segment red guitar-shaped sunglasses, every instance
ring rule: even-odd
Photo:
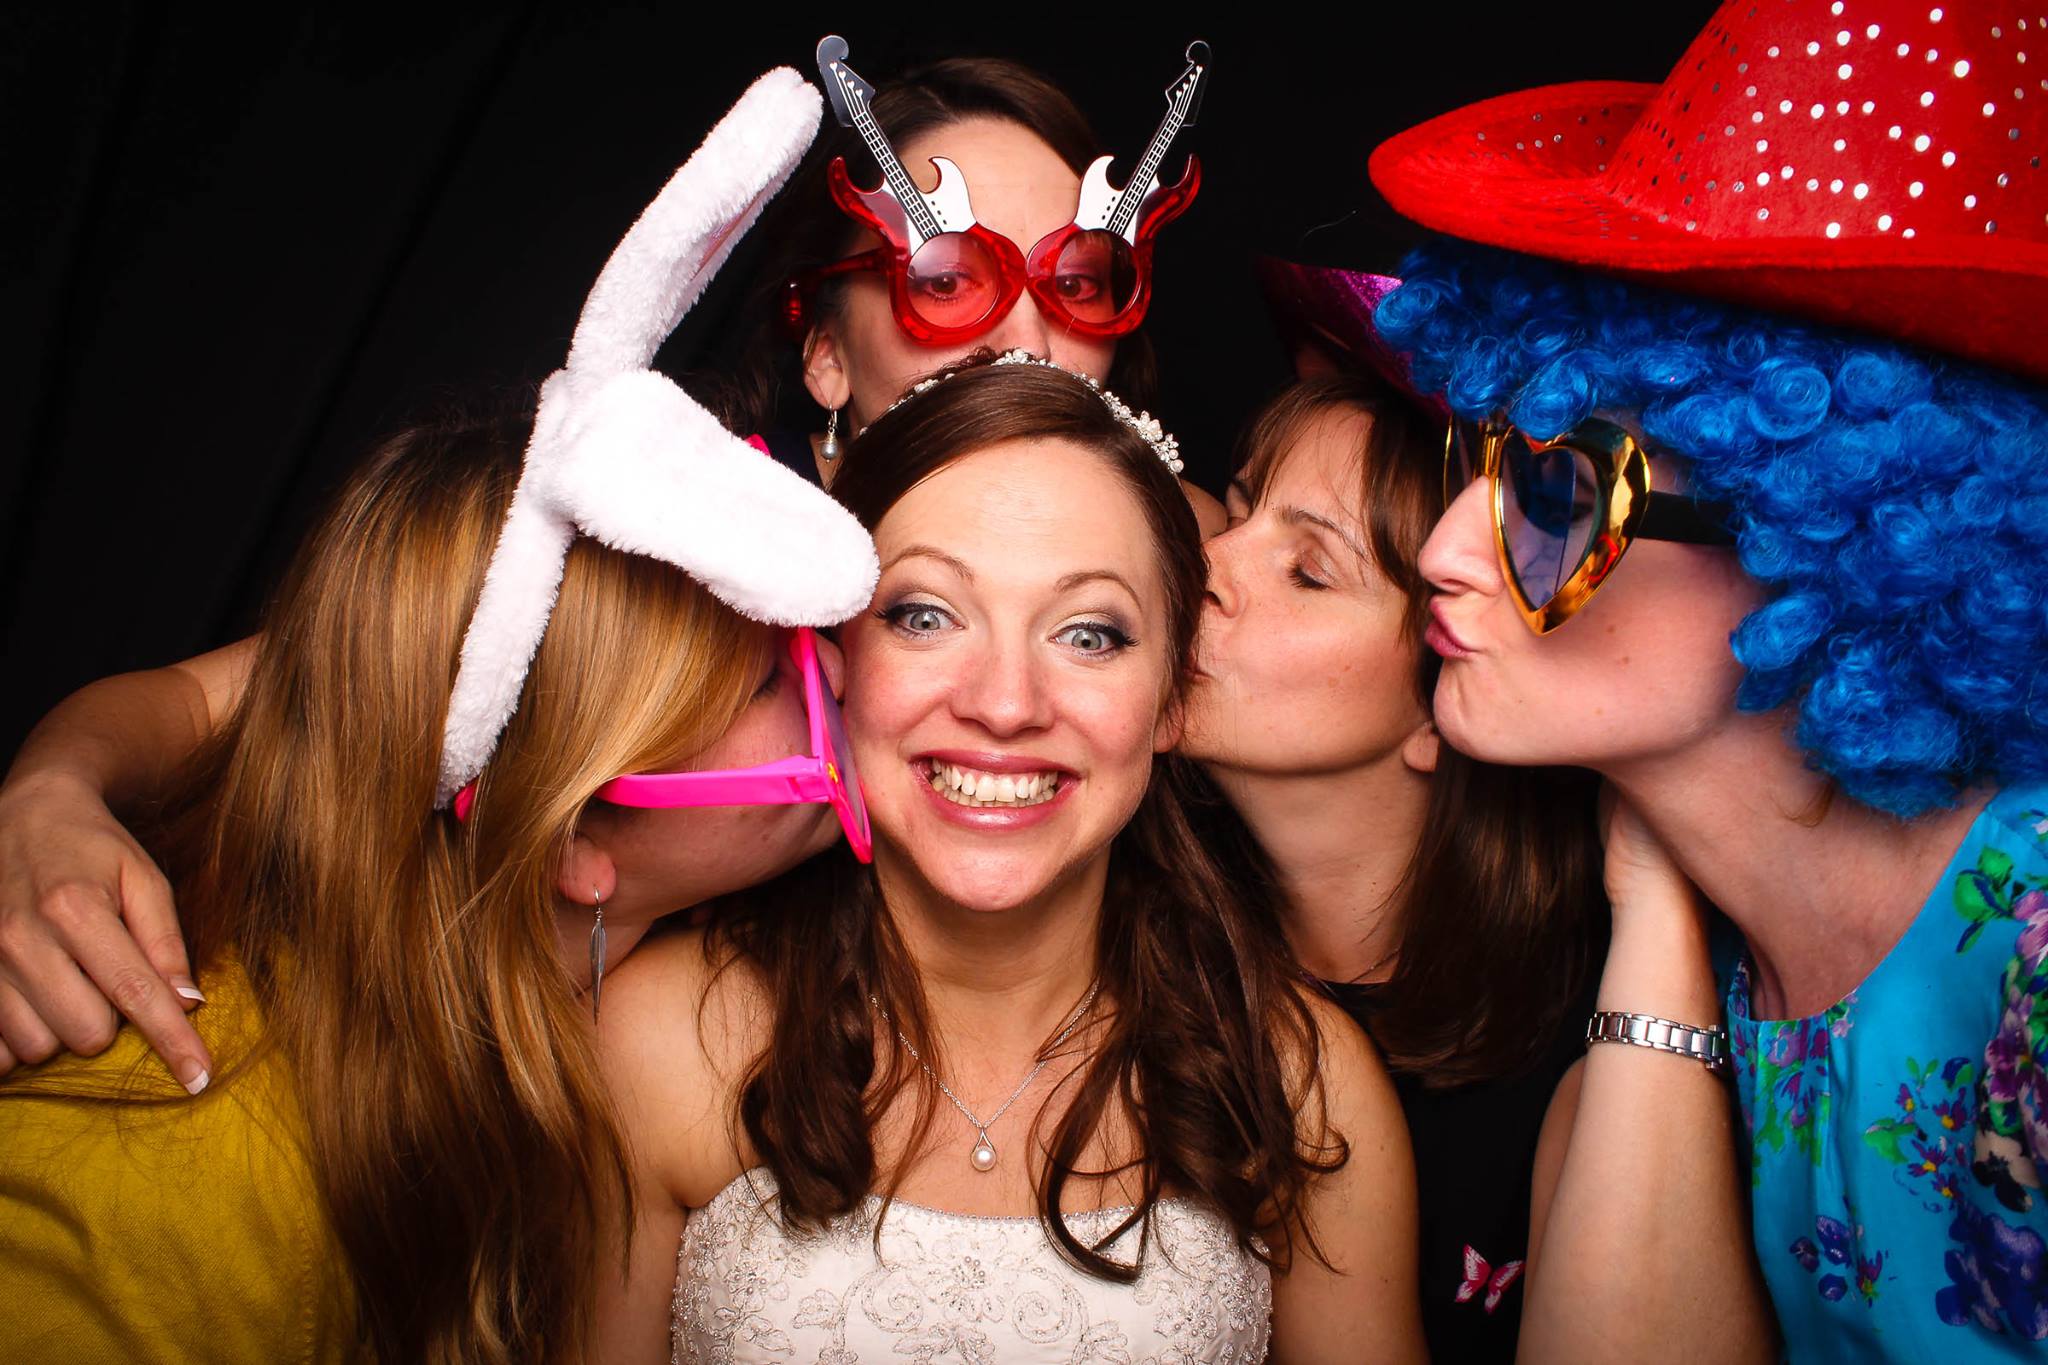
[[[972,341],[998,324],[1028,288],[1047,317],[1074,334],[1091,338],[1118,338],[1139,326],[1150,300],[1153,240],[1159,228],[1185,210],[1199,189],[1199,163],[1192,154],[1178,183],[1162,187],[1157,174],[1178,131],[1195,123],[1209,58],[1205,42],[1189,44],[1186,70],[1166,89],[1167,113],[1123,190],[1111,189],[1108,178],[1111,156],[1095,159],[1084,176],[1074,220],[1022,252],[1015,243],[976,221],[963,174],[947,157],[931,158],[939,180],[929,195],[917,188],[871,114],[872,88],[846,65],[847,44],[835,35],[819,42],[818,62],[826,93],[841,124],[856,129],[884,174],[880,186],[864,192],[853,185],[842,156],[828,168],[831,196],[846,214],[881,237],[885,245],[799,275],[787,285],[783,318],[798,338],[809,329],[816,288],[835,275],[871,271],[887,276],[893,313],[903,332],[925,346],[952,346]]]

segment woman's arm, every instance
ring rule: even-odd
[[[1312,1001],[1322,1036],[1322,1066],[1329,1125],[1350,1143],[1350,1158],[1341,1169],[1316,1180],[1307,1203],[1308,1222],[1326,1264],[1297,1245],[1290,1269],[1274,1279],[1271,1359],[1278,1365],[1336,1365],[1348,1361],[1399,1362],[1425,1360],[1417,1274],[1417,1202],[1412,1152],[1399,1100],[1373,1047],[1349,1018],[1322,999]]]
[[[153,795],[231,708],[245,683],[255,644],[251,639],[163,669],[108,678],[89,685],[59,704],[28,736],[0,788],[0,1073],[20,1062],[39,1062],[65,1048],[88,1056],[106,1048],[126,1015],[188,1091],[204,1088],[212,1060],[183,1013],[199,1001],[167,883],[109,809]]]
[[[1532,1199],[1530,1247],[1518,1358],[1524,1362],[1628,1362],[1667,1358],[1681,1341],[1688,1361],[1768,1361],[1775,1359],[1775,1328],[1750,1241],[1746,1178],[1738,1157],[1733,1098],[1726,1081],[1690,1059],[1622,1043],[1594,1046],[1560,1083],[1539,1141]],[[1614,927],[1597,1008],[1648,1014],[1700,1026],[1721,1020],[1703,908],[1696,893],[1631,809],[1618,803],[1607,821],[1607,879]]]

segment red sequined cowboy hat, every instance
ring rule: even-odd
[[[1881,334],[2048,380],[2048,0],[2035,10],[1981,0],[1734,0],[1723,5],[1661,85],[1589,81],[1522,91],[1449,112],[1387,140],[1371,156],[1370,177],[1398,212],[1453,237],[1637,277],[1656,284]]]

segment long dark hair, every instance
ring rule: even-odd
[[[804,271],[843,258],[855,249],[861,229],[834,206],[827,188],[827,171],[834,158],[844,156],[857,184],[875,184],[881,173],[857,134],[828,120],[824,132],[765,216],[757,235],[771,244],[746,306],[744,340],[738,364],[726,375],[701,377],[692,383],[736,431],[811,430],[817,413],[802,387],[800,346],[785,330],[781,309],[785,284]],[[1015,123],[1040,137],[1078,176],[1102,150],[1092,128],[1073,101],[1041,74],[1016,62],[994,58],[953,58],[911,68],[878,86],[870,111],[889,141],[899,149],[924,133],[970,118],[990,118]],[[1142,328],[1120,339],[1107,385],[1137,408],[1150,408],[1156,386],[1155,354]],[[825,281],[812,304],[816,317],[830,317],[843,300],[845,281]]]
[[[1442,746],[1430,785],[1428,816],[1399,892],[1397,966],[1376,1002],[1371,1032],[1392,1066],[1436,1089],[1516,1074],[1548,1053],[1583,1002],[1605,930],[1602,858],[1593,814],[1598,779],[1578,769],[1500,767],[1482,763]],[[1442,509],[1443,424],[1413,400],[1370,376],[1347,374],[1297,383],[1258,413],[1241,443],[1239,466],[1246,493],[1254,501],[1312,420],[1335,408],[1352,408],[1371,417],[1357,457],[1357,504],[1376,567],[1407,596],[1402,638],[1418,646],[1428,621],[1430,589],[1418,566],[1420,551]],[[1228,811],[1205,816],[1223,828],[1211,832],[1227,861],[1256,893],[1278,901],[1277,880],[1249,831]],[[1427,711],[1442,663],[1433,651],[1420,647],[1412,686]]]
[[[1314,1018],[1295,983],[1278,922],[1241,901],[1189,824],[1181,793],[1159,761],[1135,817],[1113,842],[1097,950],[1099,1042],[1050,1138],[1037,1200],[1050,1237],[1078,1267],[1105,1278],[1129,1280],[1136,1271],[1098,1248],[1148,1217],[1166,1189],[1205,1200],[1233,1222],[1242,1244],[1284,1265],[1297,1239],[1315,1253],[1299,1212],[1310,1179],[1344,1164],[1349,1150],[1320,1120],[1319,1039]],[[929,1129],[937,1093],[897,1048],[878,1075],[873,997],[923,1050],[931,1046],[919,979],[870,874],[842,859],[829,866],[825,890],[734,911],[716,930],[758,967],[778,1005],[771,1040],[745,1082],[739,1111],[747,1135],[777,1180],[784,1218],[809,1227],[850,1211],[872,1190],[877,1172],[871,1126],[908,1084],[924,1085],[918,1138]],[[1002,442],[1059,437],[1098,452],[1136,494],[1162,565],[1178,706],[1201,609],[1204,573],[1196,526],[1181,491],[1154,451],[1081,380],[1046,366],[970,365],[869,426],[852,449],[832,492],[872,529],[910,488],[957,458]],[[1098,1245],[1082,1244],[1059,1217],[1063,1193],[1090,1141],[1114,1114],[1132,1125],[1141,1197],[1129,1217]]]

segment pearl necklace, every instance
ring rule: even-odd
[[[976,1117],[925,1060],[874,996],[870,995],[870,1003],[892,1029],[903,1047],[929,1078],[975,1130],[976,1142],[969,1155],[970,1165],[978,1172],[986,1173],[994,1169],[999,1156],[986,1130],[994,1125],[1048,1065],[1052,1055],[1067,1041],[1085,1017],[1099,991],[1099,980],[1091,986],[1063,1028],[1043,1055],[1003,1102],[985,1121]]]

